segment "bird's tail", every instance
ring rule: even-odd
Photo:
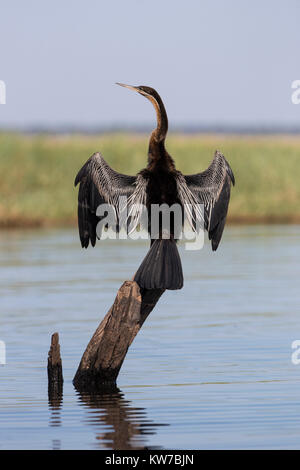
[[[147,254],[135,275],[134,280],[138,283],[140,287],[148,289],[154,289],[159,288],[172,290],[181,289],[183,285],[183,275],[181,262],[175,239],[156,239],[152,244]]]

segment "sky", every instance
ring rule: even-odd
[[[159,92],[165,104],[169,118],[169,127],[229,125],[246,126],[299,126],[300,106],[291,102],[291,83],[300,78],[299,58],[300,36],[300,0],[147,0],[84,0],[44,0],[11,0],[1,4],[0,51],[0,79],[6,84],[6,104],[0,104],[0,127],[44,127],[77,126],[81,127],[147,125],[155,122],[155,113],[147,99],[127,89],[119,87],[114,82],[152,86]]]

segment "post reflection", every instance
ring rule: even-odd
[[[62,426],[61,413],[63,399],[63,395],[62,386],[60,386],[59,389],[56,387],[48,387],[48,402],[50,413],[49,426],[54,427]],[[52,442],[52,450],[61,450],[61,443],[60,439],[53,439]]]
[[[61,424],[61,410],[63,399],[62,386],[61,389],[62,390],[52,389],[49,386],[48,391],[48,402],[50,413],[50,418],[49,425],[52,426],[60,426]]]
[[[147,446],[147,436],[155,434],[157,427],[167,425],[155,423],[147,417],[145,409],[132,406],[131,402],[125,399],[124,394],[116,387],[114,388],[97,394],[93,393],[79,392],[79,399],[87,409],[87,416],[84,422],[95,427],[97,447],[104,449],[123,450],[161,449],[161,446],[153,447]]]

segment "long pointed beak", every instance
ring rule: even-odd
[[[137,92],[139,91],[138,88],[133,86],[121,83],[116,82],[116,84],[120,86],[125,87],[134,91],[138,91]]]

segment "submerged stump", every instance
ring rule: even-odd
[[[104,387],[116,387],[116,380],[130,345],[150,313],[163,293],[165,289],[141,289],[135,281],[125,281],[118,292],[114,303],[96,330],[87,347],[84,353],[73,381],[74,386],[80,391],[90,391],[100,389]]]
[[[48,364],[47,368],[48,376],[48,391],[49,401],[53,401],[60,400],[62,396],[63,390],[63,379],[62,364],[60,352],[59,337],[57,332],[52,335],[51,340],[51,344],[50,349],[48,355]]]

